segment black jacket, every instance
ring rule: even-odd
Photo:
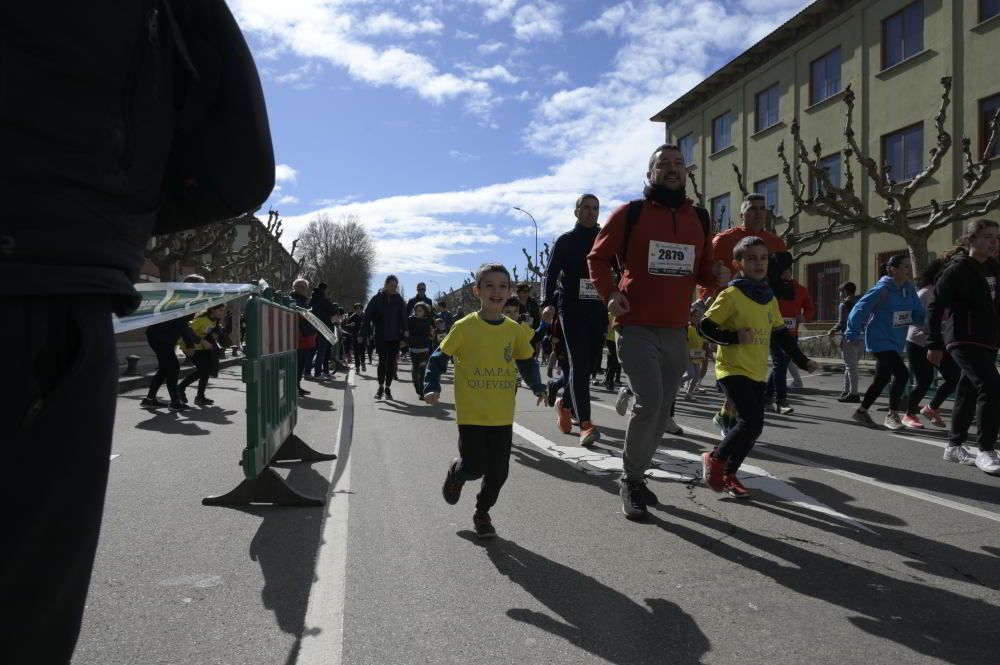
[[[553,245],[549,263],[545,272],[542,291],[543,299],[542,306],[555,305],[555,297],[557,290],[562,293],[562,306],[572,306],[578,303],[592,306],[596,309],[606,309],[604,303],[599,297],[592,300],[579,300],[580,279],[590,280],[590,276],[587,257],[600,230],[599,225],[587,229],[578,223],[572,230],[560,236]]]
[[[314,289],[309,302],[310,311],[323,322],[332,327],[332,318],[334,314],[333,304],[324,291]]]
[[[298,316],[298,327],[300,335],[307,337],[318,333],[317,329],[307,320],[303,316]],[[297,307],[309,310],[309,299],[305,296],[293,291],[288,294]]]
[[[403,333],[406,328],[406,304],[398,293],[389,295],[380,290],[369,302],[365,311],[361,334],[366,337],[373,337],[385,341],[400,341],[403,337]]]
[[[353,312],[344,319],[341,328],[349,335],[353,338],[362,334],[361,329],[364,316],[363,313]]]
[[[959,344],[972,344],[994,349],[1000,348],[1000,328],[997,317],[1000,310],[1000,285],[997,280],[1000,270],[996,261],[991,259],[980,265],[969,256],[959,254],[937,278],[934,290],[934,298],[927,310],[928,350],[943,350]],[[942,324],[946,312],[950,313],[951,326],[945,331]],[[992,294],[987,275],[994,280]]]
[[[412,313],[414,306],[419,302],[423,302],[427,304],[431,309],[431,314],[433,317],[433,304],[432,300],[428,297],[426,295],[422,297],[418,295],[419,296],[415,296],[407,301],[406,308],[406,312],[408,316]]]
[[[433,319],[428,317],[419,318],[412,315],[407,318],[408,342],[408,346],[412,349],[430,349],[433,345],[431,338],[431,333],[433,326]]]
[[[200,340],[191,328],[189,324],[194,315],[189,315],[152,325],[146,328],[145,334],[150,345],[176,346],[178,339],[183,339],[187,346],[192,347]]]

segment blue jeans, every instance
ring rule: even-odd
[[[791,359],[772,338],[770,345],[770,349],[773,360],[773,366],[768,376],[766,391],[766,399],[776,399],[779,401],[783,401],[787,399],[787,372]]]

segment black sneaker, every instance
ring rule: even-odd
[[[837,398],[837,401],[843,403],[860,403],[861,399],[860,395],[856,394],[847,394]]]
[[[394,399],[391,392],[390,388],[387,386],[384,390],[384,395],[387,400],[392,400]]]
[[[638,520],[643,518],[647,513],[647,505],[644,499],[642,489],[644,485],[644,481],[629,481],[623,478],[620,482],[620,496],[622,503],[622,509],[625,516],[631,520]]]
[[[559,388],[557,382],[553,381],[549,381],[547,384],[546,399],[546,403],[548,407],[554,407],[556,400]]]
[[[140,405],[144,407],[160,408],[167,405],[164,403],[155,398],[146,397],[141,400]]]
[[[445,500],[448,504],[453,505],[459,501],[464,482],[454,477],[454,472],[456,465],[460,462],[460,458],[455,457],[449,465],[445,481],[442,488],[442,493]]]
[[[639,482],[637,489],[642,500],[646,506],[654,506],[658,504],[658,497],[648,488],[647,481],[644,479]]]
[[[299,386],[298,389],[298,395],[301,396],[309,395],[310,393],[311,392]]]
[[[172,402],[167,406],[170,411],[178,412],[188,410],[191,408],[182,402],[178,401],[176,402]]]
[[[375,394],[375,399],[377,400],[382,399],[384,393],[384,389],[381,385],[379,387]]]
[[[203,396],[199,395],[194,398],[195,404],[201,406],[206,406],[213,405],[215,401]]]
[[[179,396],[179,400],[183,403],[188,405],[189,401],[185,393],[184,392],[180,392]]]
[[[497,534],[490,517],[488,513],[477,510],[473,516],[473,522],[476,533],[479,538],[484,539],[494,538]]]

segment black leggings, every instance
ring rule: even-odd
[[[191,384],[198,380],[197,392],[198,396],[204,397],[210,376],[216,372],[215,367],[215,350],[196,350],[192,356],[192,361],[196,367],[196,371],[187,376],[180,383],[178,387],[181,394]]]
[[[361,370],[362,365],[365,365],[366,345],[364,341],[358,341],[355,337],[352,343],[353,347],[353,352],[355,367],[357,371]]]
[[[911,342],[907,342],[907,354],[910,368],[915,378],[915,384],[909,393],[907,411],[908,415],[917,415],[921,400],[925,397],[933,380],[935,368],[927,359],[927,348]],[[936,392],[929,405],[931,409],[938,409],[943,402],[955,391],[961,376],[961,371],[949,354],[945,352],[938,370],[945,381],[937,387]]]
[[[876,366],[875,375],[872,383],[866,392],[861,404],[862,409],[869,409],[882,392],[891,379],[889,402],[890,411],[895,412],[899,410],[899,405],[908,382],[909,374],[905,363],[899,353],[895,351],[880,351],[874,353],[876,360]]]
[[[180,369],[180,364],[176,355],[176,341],[167,342],[148,340],[151,348],[157,357],[158,369],[152,378],[148,389],[147,398],[155,399],[160,386],[165,382],[170,401],[175,404],[178,400],[178,381]]]
[[[389,341],[376,338],[375,343],[376,349],[378,356],[377,377],[379,386],[390,387],[395,376],[399,352],[400,340]]]
[[[951,422],[950,439],[953,446],[965,443],[974,413],[978,425],[977,444],[981,452],[994,450],[1000,426],[1000,376],[995,365],[997,354],[996,350],[965,344],[951,347],[950,352],[955,362],[962,369],[962,376],[958,386]]]
[[[416,352],[410,351],[411,367],[411,372],[413,384],[418,395],[423,396],[424,382],[428,359],[430,354],[426,351],[422,352]]]
[[[509,476],[509,461],[512,444],[512,425],[498,426],[459,425],[459,441],[460,461],[454,471],[454,476],[462,482],[483,478],[480,491],[477,496],[476,509],[486,513],[495,505],[501,489]]]
[[[607,331],[607,315],[599,310],[595,313],[592,309],[564,310],[559,313],[563,336],[564,347],[569,367],[569,375],[567,387],[563,392],[563,402],[565,407],[569,408],[580,422],[591,421],[590,383],[591,369],[599,361]]]
[[[606,383],[611,386],[620,381],[621,373],[621,366],[617,356],[617,350],[615,341],[606,339],[605,344],[608,354],[608,367],[606,375]]]
[[[737,416],[737,424],[729,430],[718,447],[712,454],[714,458],[725,463],[725,473],[735,473],[749,453],[762,432],[764,424],[764,410],[767,384],[741,375],[731,375],[718,380],[725,394],[735,408]]]

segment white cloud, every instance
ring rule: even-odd
[[[453,149],[448,152],[450,157],[459,161],[466,162],[476,160],[480,158],[476,155],[471,154],[463,152],[458,150]]]
[[[460,29],[455,32],[455,39],[470,41],[479,39],[479,35],[476,33],[468,32]]]
[[[537,39],[554,39],[560,37],[562,33],[561,15],[563,11],[561,7],[547,0],[540,0],[536,3],[524,5],[517,9],[512,20],[512,25],[516,39],[524,41],[531,41]]]
[[[418,21],[408,21],[391,12],[382,12],[368,17],[361,23],[360,30],[363,34],[374,35],[397,35],[407,37],[411,37],[418,34],[439,34],[444,26],[440,21],[432,18],[425,18]]]
[[[578,29],[583,33],[597,32],[604,32],[610,36],[614,34],[623,26],[626,16],[635,11],[631,2],[625,2],[606,9],[596,18],[586,22]]]
[[[477,49],[480,54],[487,55],[496,53],[504,49],[506,45],[502,42],[496,41],[491,41],[479,45]]]
[[[520,79],[516,76],[512,74],[502,65],[496,65],[490,68],[470,69],[468,72],[469,77],[476,80],[488,81],[493,80],[511,84],[517,83]]]
[[[289,204],[296,204],[300,201],[297,197],[290,195],[286,195],[281,197],[278,201],[278,205]]]
[[[298,171],[292,167],[286,164],[278,164],[276,167],[275,178],[276,182],[280,183],[291,182],[293,183],[297,181]]]
[[[569,85],[571,81],[567,71],[559,70],[552,75],[548,81],[550,85],[558,86],[562,86]]]
[[[499,21],[510,16],[518,0],[471,0],[476,4],[484,8],[484,17],[486,21],[491,23]]]

